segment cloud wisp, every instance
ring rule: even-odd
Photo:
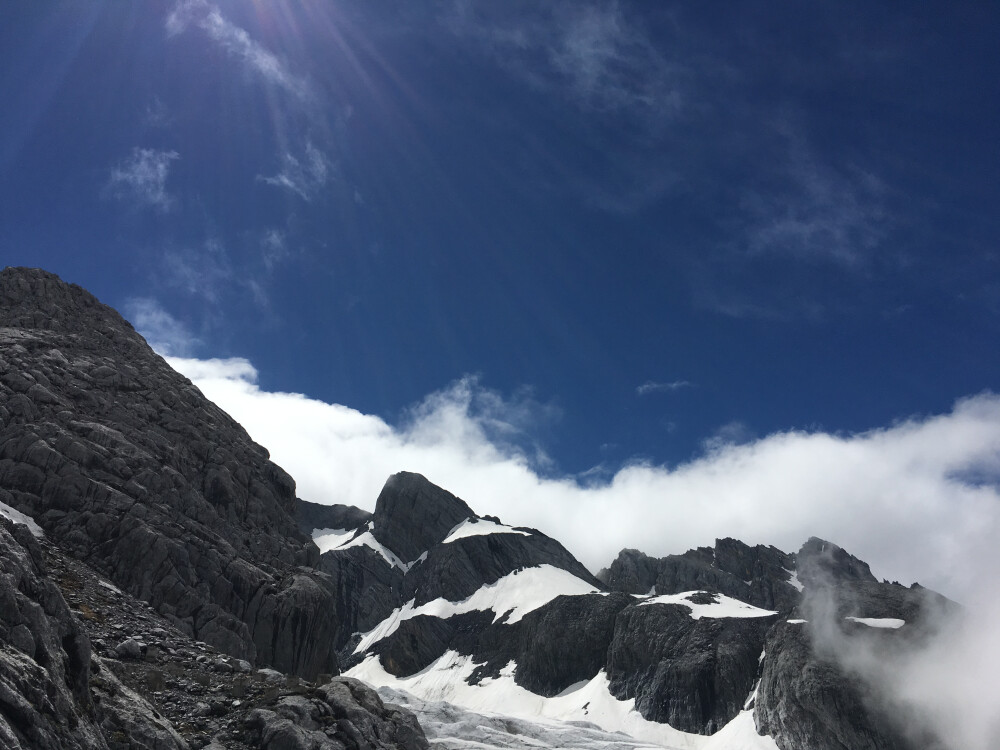
[[[128,158],[113,167],[105,191],[113,197],[146,208],[153,208],[163,212],[170,211],[176,200],[166,191],[166,183],[170,170],[171,163],[180,157],[178,152],[135,147]]]
[[[561,2],[517,7],[513,12],[506,6],[474,0],[458,0],[449,6],[442,20],[445,27],[457,37],[471,41],[500,64],[537,88],[560,93],[585,110],[626,113],[641,117],[660,116],[679,107],[680,96],[676,83],[673,66],[661,55],[641,28],[630,20],[617,2],[605,3]]]
[[[663,382],[650,380],[643,383],[635,389],[638,396],[643,396],[655,393],[665,393],[674,392],[681,389],[693,387],[692,383],[686,380],[666,381]]]
[[[258,179],[266,184],[290,191],[307,202],[311,201],[330,180],[334,174],[335,166],[324,152],[308,141],[303,152],[299,157],[287,150],[281,156],[281,167],[278,173],[272,176],[259,175]]]
[[[803,261],[826,261],[849,267],[863,265],[887,235],[887,216],[882,204],[886,188],[876,175],[855,167],[838,170],[817,160],[798,138],[791,138],[787,165],[779,173],[784,187],[771,192],[745,191],[741,204],[747,218],[746,248],[751,255],[779,255]]]
[[[211,304],[216,304],[224,290],[236,280],[236,275],[225,248],[218,240],[210,239],[198,247],[188,247],[164,252],[162,258],[162,278],[168,285]]]
[[[870,562],[877,575],[922,583],[967,602],[976,596],[975,581],[988,574],[1000,574],[1000,552],[994,542],[1000,530],[1000,397],[987,393],[958,401],[950,413],[910,420],[852,436],[788,431],[745,442],[716,441],[702,457],[675,468],[639,463],[622,466],[608,480],[583,486],[575,478],[545,476],[531,452],[518,447],[523,441],[502,441],[496,424],[517,424],[505,418],[505,399],[495,398],[487,411],[473,407],[478,385],[468,379],[425,398],[399,426],[342,405],[321,402],[299,394],[266,392],[257,387],[254,367],[242,360],[223,362],[171,359],[171,365],[192,377],[205,394],[234,416],[297,481],[300,496],[313,502],[350,504],[371,508],[386,477],[399,470],[417,471],[467,500],[478,512],[498,515],[509,523],[533,526],[558,538],[591,569],[606,566],[623,547],[637,547],[653,555],[677,553],[727,535],[794,551],[810,536],[826,537]]]
[[[284,90],[300,99],[308,99],[311,94],[308,84],[290,71],[286,63],[250,36],[247,31],[228,20],[217,6],[205,0],[180,0],[168,15],[165,24],[168,35],[173,36],[184,32],[191,26],[198,28],[211,40],[217,44],[228,54],[239,61],[249,71],[263,80]]]

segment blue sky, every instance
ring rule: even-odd
[[[959,399],[996,390],[1000,381],[1000,168],[1000,62],[995,39],[1000,7],[993,3],[749,2],[479,2],[181,0],[177,2],[6,2],[0,15],[0,263],[50,269],[118,308],[165,353],[194,359],[241,358],[260,392],[290,392],[377,418],[393,429],[409,430],[442,394],[454,396],[491,444],[521,457],[539,477],[585,483],[609,481],[625,466],[682,467],[726,446],[755,444],[781,432],[847,437],[949,413]]]

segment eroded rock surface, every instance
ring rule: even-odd
[[[0,501],[33,517],[67,551],[91,563],[127,591],[150,603],[185,631],[236,656],[305,675],[338,671],[333,645],[339,626],[328,603],[327,578],[310,567],[318,563],[318,550],[296,526],[294,482],[239,425],[156,355],[124,319],[80,288],[40,270],[8,268],[0,272]]]

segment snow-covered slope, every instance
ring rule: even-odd
[[[751,710],[741,712],[730,724],[711,737],[678,731],[664,724],[647,721],[634,709],[634,700],[621,701],[611,696],[607,676],[602,672],[589,681],[572,686],[556,697],[544,698],[521,688],[513,680],[513,663],[496,678],[473,686],[466,683],[477,665],[470,659],[449,651],[426,671],[408,678],[398,679],[385,672],[373,657],[351,670],[348,674],[380,687],[383,696],[414,711],[435,746],[458,749],[527,747],[580,749],[657,747],[675,750],[778,750],[773,740],[756,733]]]

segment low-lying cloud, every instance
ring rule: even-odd
[[[298,394],[263,391],[256,383],[256,369],[246,360],[200,360],[169,358],[171,365],[191,378],[205,394],[236,418],[297,481],[299,497],[315,502],[353,504],[370,510],[387,476],[399,470],[415,471],[462,497],[481,514],[496,514],[508,523],[535,527],[559,539],[592,570],[608,565],[620,549],[633,546],[653,555],[678,553],[725,535],[795,551],[810,535],[827,538],[869,562],[876,575],[908,583],[915,580],[971,604],[982,594],[981,581],[1000,572],[997,540],[1000,529],[1000,396],[988,392],[959,400],[949,413],[910,419],[858,434],[788,431],[745,442],[717,441],[706,444],[704,456],[675,467],[638,463],[623,466],[607,481],[586,485],[571,477],[550,477],[542,471],[533,452],[517,447],[526,441],[504,439],[505,429],[524,431],[523,419],[505,421],[506,399],[467,378],[425,398],[398,426],[343,405],[326,403]],[[491,408],[476,406],[484,393]]]

